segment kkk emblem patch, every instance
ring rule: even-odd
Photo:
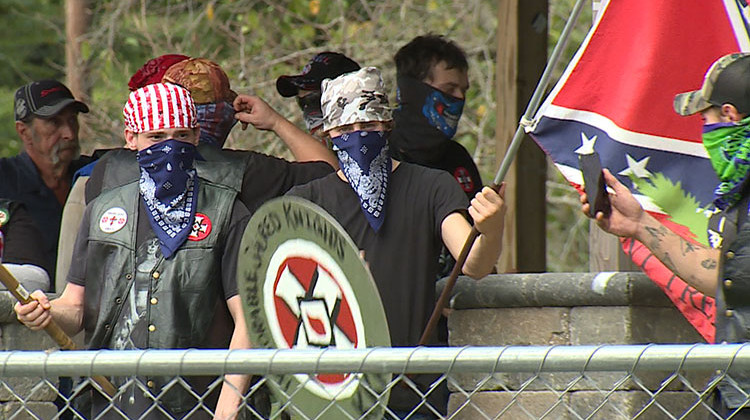
[[[196,213],[193,224],[192,229],[188,237],[188,240],[195,241],[200,241],[206,238],[210,234],[212,227],[212,223],[209,217],[204,214],[200,213]]]
[[[454,172],[454,177],[465,192],[473,192],[475,188],[474,182],[471,176],[466,168],[462,167],[457,167]]]

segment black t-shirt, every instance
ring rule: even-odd
[[[483,188],[482,180],[477,167],[468,151],[459,143],[455,141],[449,141],[446,152],[441,160],[431,167],[444,170],[450,173],[459,184],[463,190],[470,199]]]
[[[251,151],[222,149],[223,154],[238,156],[244,158],[246,163],[240,192],[238,198],[246,207],[252,213],[268,200],[282,195],[295,185],[300,185],[324,176],[333,172],[333,168],[326,162],[290,162],[286,160]],[[107,159],[102,159],[95,167],[86,186],[86,201],[87,203],[100,194],[107,163]],[[133,164],[136,165],[135,154],[133,151]]]
[[[365,251],[365,259],[368,263],[380,293],[389,324],[393,346],[412,346],[417,344],[435,304],[435,280],[438,268],[438,255],[442,247],[441,225],[444,219],[453,212],[466,210],[469,204],[467,198],[450,175],[442,171],[402,162],[391,174],[387,191],[385,222],[377,233],[372,229],[365,218],[357,196],[353,189],[335,173],[301,186],[293,188],[288,194],[302,197],[319,205],[331,214],[345,229],[360,249]]]
[[[4,238],[4,246],[2,258],[2,262],[6,263],[21,264],[29,264],[48,269],[45,265],[46,261],[41,239],[41,235],[31,215],[24,205],[18,202],[0,200],[0,211],[7,210],[9,218],[0,228]]]

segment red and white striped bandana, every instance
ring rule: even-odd
[[[193,100],[188,90],[178,85],[167,83],[157,83],[145,86],[130,93],[129,99],[124,107],[123,112],[126,128],[136,134],[149,131],[171,128],[197,128],[196,110]]]

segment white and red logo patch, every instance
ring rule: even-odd
[[[204,214],[200,213],[196,213],[191,232],[188,237],[188,240],[195,241],[200,241],[206,238],[210,233],[212,229],[212,223],[209,217]]]
[[[455,168],[453,175],[454,177],[460,185],[462,189],[466,192],[473,192],[475,188],[474,182],[471,176],[466,168],[462,167]]]
[[[263,291],[264,305],[270,330],[278,348],[324,348],[353,349],[366,347],[364,328],[360,308],[350,284],[339,265],[331,256],[315,243],[304,239],[292,239],[279,246],[271,258]],[[297,375],[310,391],[322,397],[341,399],[350,397],[357,389],[359,375],[341,374],[316,374],[313,381],[304,381],[305,375]]]
[[[99,221],[99,227],[102,232],[107,233],[115,233],[124,227],[128,220],[128,216],[125,210],[119,207],[112,207],[104,212]]]

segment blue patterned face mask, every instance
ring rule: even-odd
[[[439,130],[449,138],[453,138],[457,130],[458,122],[461,116],[465,101],[439,91],[435,89],[430,89],[432,90],[426,97],[422,112],[428,120],[430,124]]]
[[[444,135],[446,140],[453,138],[457,130],[458,123],[462,114],[465,101],[442,92],[426,83],[410,77],[400,76],[398,80],[398,99],[400,106],[398,113],[405,114],[416,122],[429,125]],[[419,118],[426,118],[420,122]]]
[[[334,145],[342,171],[359,198],[360,204],[366,218],[371,227],[377,232],[382,225],[385,217],[385,208],[388,182],[392,167],[392,163],[387,143],[387,131],[354,131],[331,139]]]
[[[237,122],[234,116],[236,112],[231,103],[225,102],[212,103],[196,105],[197,119],[200,129],[200,142],[212,144],[222,148],[231,130]]]
[[[198,182],[196,171],[193,167],[194,160],[197,155],[196,146],[170,138],[137,152],[137,158],[141,174],[139,188],[148,212],[148,216],[152,229],[159,240],[164,257],[169,259],[186,240],[191,231],[196,211],[196,193]]]

